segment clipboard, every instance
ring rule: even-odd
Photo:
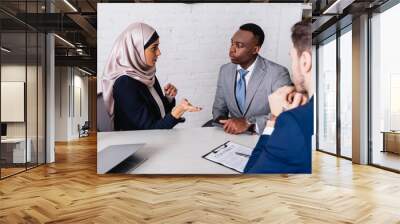
[[[228,141],[224,143],[211,150],[211,151],[206,154],[202,156],[202,158],[230,169],[238,173],[243,173],[244,168],[247,163],[247,162],[250,157],[252,150],[252,149],[230,141]],[[243,170],[241,170],[229,163],[232,161],[218,161],[214,159],[208,158],[208,157],[214,153],[217,153],[229,147],[228,145],[229,143],[237,145],[236,147],[242,147],[242,149],[244,149],[249,150],[245,153],[241,153],[233,150],[229,153],[235,153],[234,157],[229,157],[232,159],[238,159],[241,163],[242,166],[244,164]]]

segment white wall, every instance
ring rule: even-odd
[[[45,132],[44,127],[45,123],[43,109],[44,111],[44,93],[45,91],[43,87],[44,83],[43,80],[44,76],[41,66],[36,66],[13,63],[1,65],[1,82],[24,82],[26,86],[26,108],[24,102],[21,103],[24,104],[17,108],[7,107],[0,107],[3,113],[22,113],[23,117],[26,111],[26,118],[22,118],[22,122],[7,122],[7,137],[13,138],[14,137],[20,138],[26,135],[30,142],[32,161],[36,162],[36,157],[39,158],[39,164],[44,162],[44,153],[45,147],[44,136]],[[22,89],[20,93],[24,94],[24,90]],[[2,97],[7,97],[7,95],[1,95]],[[11,110],[21,110],[12,112],[14,111]],[[3,93],[4,89],[2,89],[2,94]],[[37,157],[37,153],[40,155]]]
[[[134,22],[144,22],[154,27],[160,35],[160,48],[162,54],[157,63],[157,76],[162,86],[168,82],[175,84],[178,89],[178,101],[183,97],[188,98],[191,102],[204,108],[202,112],[194,114],[186,114],[187,121],[176,127],[196,127],[200,126],[211,118],[212,105],[215,93],[219,67],[224,64],[229,62],[228,52],[232,35],[239,29],[240,25],[250,22],[256,23],[263,29],[266,36],[261,55],[290,69],[289,49],[291,45],[290,36],[290,27],[301,19],[302,11],[302,4],[269,4],[265,3],[205,4],[201,3],[193,4],[115,4],[99,3],[98,8],[98,62],[97,69],[100,82],[105,62],[110,52],[115,39],[128,25]]]
[[[28,74],[29,84],[36,86],[36,80],[32,80],[31,75],[34,74],[36,75],[36,66],[28,66],[17,64],[6,64],[1,66],[1,81],[18,82],[22,82],[26,83],[26,74]],[[36,100],[36,89],[27,88],[27,104],[32,107],[27,110],[27,119],[29,123],[28,126],[28,137],[36,128],[36,119],[37,121],[36,113],[32,113],[32,111],[36,110],[37,105],[35,100]],[[7,133],[8,137],[25,137],[25,130],[26,122],[7,122]],[[1,108],[1,110],[8,110],[11,108]],[[35,102],[33,105],[31,102]],[[24,107],[20,109],[24,110]]]
[[[80,71],[75,70],[74,81],[73,86],[74,84],[74,93],[73,91],[74,96],[72,96],[74,99],[74,109],[73,107],[74,112],[72,113],[73,117],[71,127],[72,127],[71,134],[73,138],[77,138],[79,133],[77,128],[78,124],[81,126],[83,125],[85,121],[88,121],[88,77],[86,76],[82,76],[83,73],[79,72]],[[78,92],[79,90],[80,92],[79,94]],[[80,93],[80,97],[79,96]]]
[[[55,86],[56,86],[55,97],[55,127],[56,125],[55,141],[69,141],[78,138],[78,124],[83,125],[88,119],[88,78],[75,68],[67,67],[56,67]],[[79,108],[75,105],[81,105],[82,109],[82,114],[79,113]],[[79,96],[78,91],[73,90],[80,90],[81,97],[76,97]],[[78,102],[80,98],[81,102]]]
[[[69,106],[69,101],[68,90],[70,82],[70,78],[68,74],[68,67],[56,67],[55,70],[55,141],[68,141],[68,122],[69,112],[68,114]]]
[[[26,69],[30,70],[32,68],[30,67],[25,67],[25,63],[24,65],[16,64],[9,64],[7,65],[2,65],[1,68],[1,80],[4,81],[11,81],[26,82]],[[25,122],[10,122],[8,123],[7,124],[7,137],[25,137],[25,129],[26,125]],[[7,110],[7,108],[1,108],[1,110]]]

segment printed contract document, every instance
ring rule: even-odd
[[[234,170],[238,172],[243,173],[245,167],[253,150],[253,149],[229,141],[214,149],[202,157],[206,159],[224,166]]]

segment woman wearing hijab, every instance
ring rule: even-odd
[[[143,23],[133,23],[122,32],[115,42],[110,56],[106,64],[101,84],[105,105],[108,112],[114,123],[114,130],[135,130],[158,129],[170,129],[183,120],[182,116],[186,112],[196,112],[201,110],[201,108],[192,106],[185,98],[179,105],[175,106],[175,97],[177,93],[176,87],[171,84],[167,84],[164,88],[165,96],[163,93],[159,83],[155,75],[156,70],[155,65],[158,57],[161,53],[158,47],[159,43],[159,37],[156,31],[148,25]]]

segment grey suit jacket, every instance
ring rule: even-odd
[[[262,133],[265,127],[267,118],[270,112],[270,109],[268,101],[268,96],[283,85],[292,85],[288,71],[286,68],[262,57],[258,56],[253,72],[251,76],[246,90],[245,111],[242,113],[239,108],[236,100],[235,93],[237,66],[236,64],[230,63],[223,65],[220,69],[215,98],[213,106],[213,120],[221,116],[237,118],[245,118],[257,124],[259,133]]]

